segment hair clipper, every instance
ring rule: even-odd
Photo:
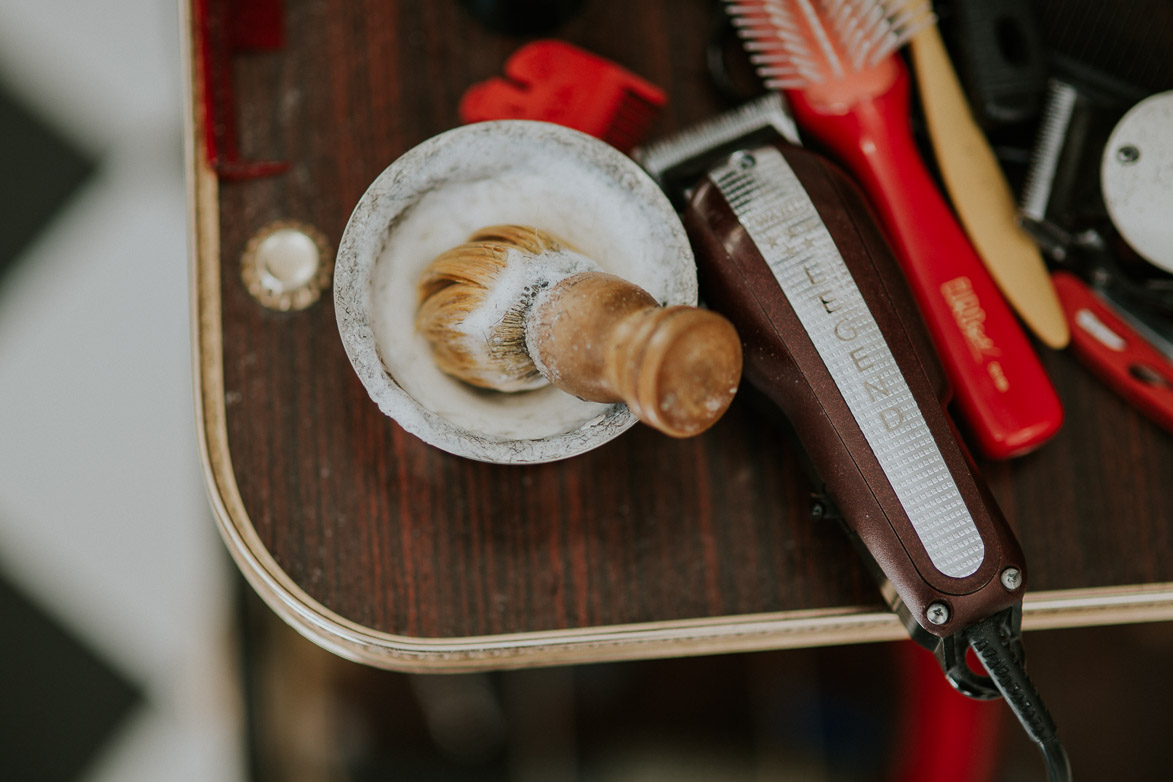
[[[771,142],[747,132],[744,145],[731,151],[729,122],[703,126],[638,152],[636,158],[663,183],[672,181],[686,150],[693,168],[706,135],[714,152],[704,173],[690,186],[682,217],[694,245],[705,302],[728,317],[742,334],[745,376],[786,413],[854,542],[881,582],[882,592],[916,641],[935,652],[953,686],[968,695],[986,699],[1003,693],[1036,742],[1044,747],[1058,779],[1066,763],[1052,723],[1024,673],[1020,640],[1021,603],[1027,574],[1020,546],[947,417],[948,386],[896,261],[861,191],[838,166],[775,135]],[[784,112],[779,95],[771,95],[756,109],[764,116]],[[991,676],[975,674],[964,661],[971,646]],[[744,131],[784,122],[752,122],[754,111],[740,110]]]

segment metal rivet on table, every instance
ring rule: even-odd
[[[280,311],[302,310],[319,300],[323,290],[330,285],[333,269],[333,255],[323,234],[311,226],[293,221],[279,221],[270,224],[259,231],[249,240],[242,258],[242,278],[251,295],[263,306]]]

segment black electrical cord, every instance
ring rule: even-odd
[[[1066,752],[1058,737],[1055,723],[1026,672],[1021,658],[1015,651],[1012,637],[998,615],[994,615],[967,630],[969,643],[991,679],[1025,729],[1029,737],[1040,746],[1047,767],[1048,779],[1052,782],[1070,782],[1072,775]]]

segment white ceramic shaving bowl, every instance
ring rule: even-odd
[[[611,146],[579,132],[545,122],[497,121],[464,126],[431,138],[403,155],[377,177],[355,207],[342,238],[335,267],[334,296],[339,330],[350,361],[373,401],[402,427],[431,445],[460,456],[487,462],[521,464],[546,462],[570,457],[602,445],[631,427],[637,421],[625,405],[585,402],[552,387],[511,394],[479,390],[441,373],[432,361],[430,347],[414,328],[417,280],[424,267],[440,253],[465,241],[476,228],[507,223],[531,225],[556,235],[608,271],[640,285],[665,305],[697,303],[696,266],[685,231],[667,198],[639,166]]]

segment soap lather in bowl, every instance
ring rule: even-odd
[[[386,415],[427,443],[457,455],[482,461],[519,464],[553,461],[586,452],[613,439],[637,422],[625,405],[587,402],[551,387],[511,394],[479,390],[443,374],[436,366],[427,342],[414,328],[417,280],[430,261],[485,226],[503,224],[533,225],[558,236],[608,271],[645,289],[662,305],[695,304],[698,297],[695,264],[686,234],[666,196],[635,163],[610,146],[578,132],[545,122],[499,121],[464,126],[433,137],[404,154],[375,179],[354,210],[341,240],[334,280],[336,312],[344,347],[365,389]]]

